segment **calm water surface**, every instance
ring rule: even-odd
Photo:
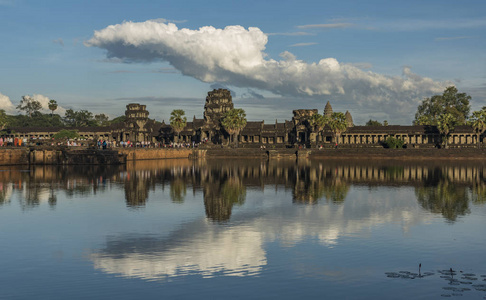
[[[486,166],[477,163],[433,164],[377,163],[359,164],[350,162],[229,160],[203,161],[168,160],[140,162],[122,167],[62,167],[0,168],[0,299],[265,299],[269,298],[290,299],[440,299],[448,297],[467,299],[486,299]]]

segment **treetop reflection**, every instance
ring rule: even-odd
[[[62,191],[68,196],[85,196],[108,191],[113,188],[124,189],[126,205],[132,208],[143,208],[149,199],[149,191],[169,185],[171,201],[175,203],[183,203],[188,189],[203,192],[206,217],[214,222],[225,222],[230,219],[233,207],[245,203],[247,188],[265,189],[271,186],[281,186],[292,191],[293,202],[301,204],[315,204],[323,200],[337,204],[343,203],[346,199],[351,186],[412,186],[415,190],[416,199],[423,208],[433,213],[440,214],[449,221],[454,222],[458,217],[470,213],[470,202],[481,204],[486,202],[485,166],[474,164],[415,164],[355,163],[330,161],[250,160],[175,160],[138,162],[120,167],[101,167],[95,166],[81,167],[65,166],[61,167],[35,166],[27,170],[8,168],[0,172],[0,206],[10,203],[14,193],[22,193],[22,208],[33,208],[45,202],[54,208],[57,202],[57,194]]]

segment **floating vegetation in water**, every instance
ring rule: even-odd
[[[468,280],[475,281],[478,279],[474,277],[469,277],[465,276],[467,277],[462,277],[462,279]]]
[[[446,275],[454,276],[457,275],[457,272],[451,269],[447,270],[438,270],[438,274],[439,273]]]
[[[423,274],[414,273],[406,271],[400,271],[398,272],[386,272],[385,275],[390,278],[395,278],[412,279],[425,277],[430,276],[435,274],[431,272],[427,272]]]
[[[451,292],[448,294],[441,294],[441,297],[459,297],[465,295],[462,293],[474,290],[482,292],[486,292],[486,284],[472,284],[480,278],[480,280],[486,281],[486,275],[477,275],[473,273],[463,273],[463,271],[456,271],[451,268],[447,270],[438,270],[439,277],[443,279],[447,282],[447,286],[442,287],[443,290]],[[387,272],[385,273],[388,278],[416,279],[423,278],[434,275],[436,274],[433,272],[427,272],[421,273],[421,263],[419,266],[419,273],[410,272],[410,271]],[[483,298],[486,299],[486,296]]]
[[[486,291],[486,284],[480,284],[476,285],[472,285],[472,288],[473,286],[476,290],[481,291]]]

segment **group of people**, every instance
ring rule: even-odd
[[[124,148],[132,147],[141,148],[156,148],[160,147],[160,143],[154,143],[146,141],[136,142],[134,143],[128,140],[129,141],[120,141],[118,145],[116,145],[118,144],[114,141],[111,142],[111,147],[116,147],[118,146]]]
[[[26,138],[22,138],[14,137],[16,138],[10,137],[0,137],[0,147],[9,146],[13,146],[17,147],[20,146],[27,145],[27,140]]]
[[[196,148],[207,142],[207,138],[200,143],[193,142],[172,142],[168,144],[159,142],[154,142],[142,141],[138,142],[124,141],[119,142],[100,139],[96,141],[96,147],[99,149],[116,148],[114,147],[129,148],[133,147],[140,148]],[[30,140],[30,145],[41,145],[60,146],[64,145],[69,147],[86,146],[90,143],[88,140],[70,139],[63,141],[39,139],[32,137]],[[18,137],[8,137],[2,136],[0,139],[0,147],[25,146],[29,145],[29,139],[25,137],[22,138]]]

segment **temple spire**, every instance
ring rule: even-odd
[[[328,117],[329,118],[331,117],[333,112],[330,102],[328,101],[324,109],[324,117]]]
[[[354,126],[352,117],[350,113],[348,112],[350,111],[346,111],[345,115],[345,119],[346,121],[347,127],[352,127]]]

